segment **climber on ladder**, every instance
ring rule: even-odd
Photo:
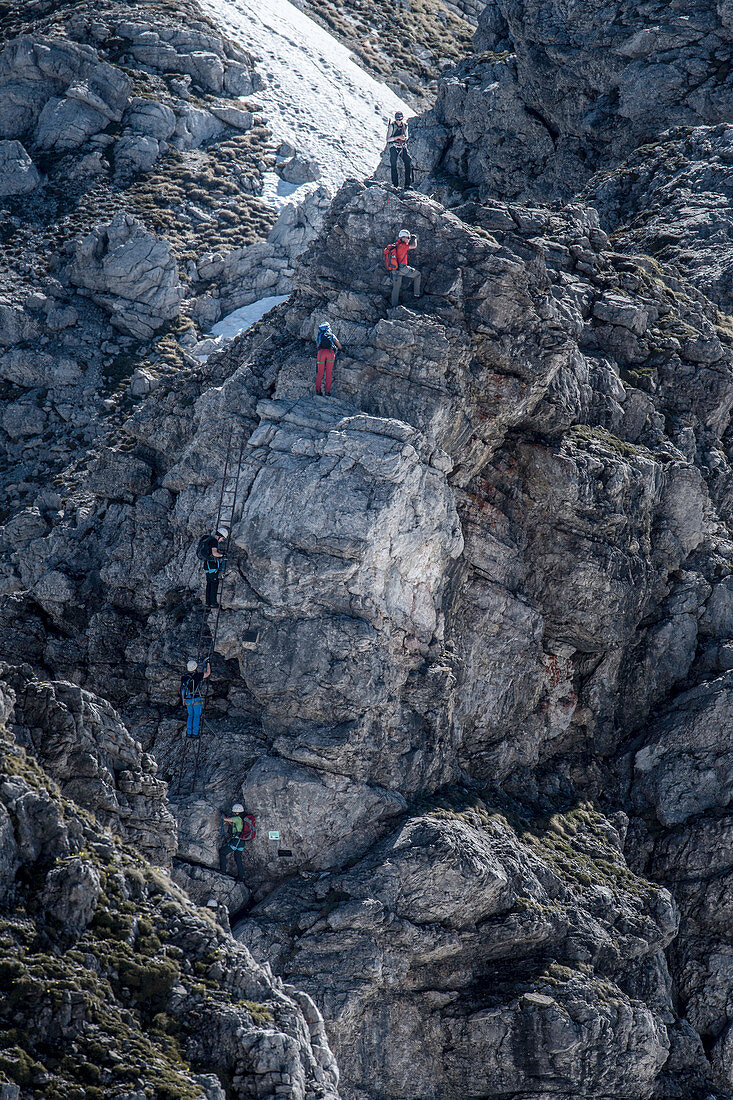
[[[225,563],[225,556],[224,551],[229,535],[227,528],[222,527],[217,530],[215,535],[204,536],[200,541],[197,550],[197,554],[204,563],[204,572],[206,576],[206,588],[205,603],[207,608],[218,608],[218,590]]]
[[[244,881],[244,868],[241,854],[244,849],[246,841],[254,839],[256,832],[254,814],[243,816],[245,812],[244,806],[240,803],[234,803],[232,807],[231,816],[221,815],[221,827],[222,843],[219,850],[219,863],[221,873],[227,874],[227,862],[229,851],[233,852],[237,869],[237,881]]]
[[[179,761],[176,793],[181,795],[189,746],[193,749],[193,764],[190,791],[195,791],[203,736],[199,735],[206,699],[206,681],[210,674],[210,657],[216,650],[221,605],[218,596],[220,583],[224,575],[229,545],[229,533],[233,524],[238,497],[242,460],[248,432],[242,429],[239,447],[232,452],[235,430],[233,426],[229,433],[216,518],[216,533],[200,538],[195,554],[203,563],[206,579],[206,609],[200,620],[196,661],[188,661],[187,674],[194,677],[191,688],[184,693],[184,678],[182,678],[182,697],[189,710],[187,733],[197,736],[184,736]],[[212,626],[208,612],[211,607],[217,609]],[[228,526],[219,526],[223,516],[228,517]],[[198,673],[198,665],[203,659],[202,672]],[[232,457],[236,462],[230,464]]]
[[[204,661],[203,671],[198,671],[198,661],[192,658],[187,662],[186,673],[181,676],[181,685],[180,692],[183,704],[186,706],[188,714],[186,732],[187,736],[195,737],[199,735],[204,700],[202,689],[203,681],[209,678],[211,670],[208,658]]]

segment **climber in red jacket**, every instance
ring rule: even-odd
[[[413,280],[413,295],[416,299],[421,297],[421,273],[408,264],[408,252],[417,248],[418,241],[416,236],[404,228],[398,235],[397,241],[384,249],[386,267],[393,280],[391,302],[393,307],[399,304],[402,281],[405,277]]]

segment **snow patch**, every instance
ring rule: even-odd
[[[268,85],[256,94],[263,107],[267,123],[278,141],[285,140],[297,150],[310,152],[321,168],[321,181],[335,191],[349,175],[364,178],[374,171],[385,143],[387,119],[400,109],[409,117],[414,112],[397,95],[357,66],[350,51],[287,0],[201,0],[202,7],[235,41],[258,58],[258,68]],[[274,197],[285,196],[285,192],[277,187]],[[272,183],[267,193],[272,202]]]
[[[224,345],[256,323],[271,309],[287,300],[289,295],[269,296],[235,310],[213,325],[207,338],[199,342],[193,351],[194,356],[202,363],[206,361],[210,354],[221,349]]]
[[[263,181],[263,190],[260,196],[262,200],[279,212],[287,205],[292,204],[299,205],[306,198],[308,194],[320,185],[316,182],[312,182],[301,184],[294,184],[281,179],[274,171],[264,172]]]

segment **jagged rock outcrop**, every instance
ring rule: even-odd
[[[169,865],[177,846],[175,821],[167,807],[167,785],[156,778],[157,764],[132,737],[108,702],[70,683],[41,681],[25,666],[1,666],[0,671],[5,693],[14,702],[5,719],[19,743],[32,751],[45,770],[58,784],[64,796],[92,812],[102,824],[123,836],[149,859],[160,865]]]
[[[112,325],[127,334],[141,340],[151,337],[155,331],[178,316],[183,295],[178,269],[169,244],[150,233],[130,215],[116,214],[110,224],[98,226],[77,245],[73,259],[65,274],[71,284],[86,291],[94,302],[109,312]]]
[[[570,199],[596,170],[615,166],[637,147],[656,139],[670,127],[720,123],[733,118],[733,85],[727,65],[732,30],[727,5],[707,0],[691,5],[648,3],[639,5],[620,0],[609,5],[598,0],[584,4],[581,19],[575,7],[544,3],[540,0],[491,0],[482,11],[474,40],[475,54],[441,80],[435,110],[424,122],[443,126],[442,142],[434,151],[434,165],[440,160],[440,172],[463,187],[474,186],[483,194],[511,200]]]
[[[0,373],[5,411],[0,422],[0,477],[10,512],[68,465],[73,454],[114,434],[126,399],[146,396],[131,381],[136,367],[143,362],[154,379],[187,363],[188,347],[195,344],[196,296],[209,293],[197,275],[190,246],[200,227],[208,234],[209,248],[238,249],[265,238],[276,217],[258,197],[267,160],[275,161],[261,116],[242,107],[238,97],[255,92],[262,82],[252,56],[226,39],[193,2],[185,5],[185,21],[161,0],[141,6],[76,0],[60,9],[51,4],[7,5],[0,17],[0,199],[3,228],[0,257],[3,269]]]
[[[633,877],[620,855],[625,815],[614,825],[584,806],[539,825],[511,826],[505,816],[465,797],[462,805],[445,806],[412,818],[348,870],[309,882],[289,880],[253,909],[234,931],[282,971],[294,972],[325,1008],[350,1097],[404,1097],[416,1094],[416,1066],[421,1066],[418,1094],[426,1100],[473,1095],[649,1096],[669,1053],[666,967],[660,950],[676,931],[676,913],[669,894]],[[614,872],[599,874],[599,861],[610,861]]]
[[[733,296],[733,277],[730,269],[731,195],[733,191],[733,129],[726,125],[671,133],[662,140],[638,150],[619,166],[593,177],[583,195],[599,212],[605,226],[614,231],[618,246],[631,253],[646,253],[667,267],[672,266],[689,279],[724,312],[730,312]]]
[[[338,1076],[319,1013],[307,995],[283,986],[219,925],[212,911],[198,909],[161,873],[117,841],[57,790],[37,765],[3,736],[0,742],[0,831],[3,840],[0,867],[0,913],[3,939],[0,1068],[4,1093],[20,1098],[76,1092],[117,1098],[149,1095],[206,1100],[228,1097],[289,1097],[293,1100],[336,1100]]]
[[[673,999],[676,917],[668,894],[634,876],[621,855],[623,823],[613,819],[627,776],[613,761],[631,736],[640,739],[674,683],[681,689],[726,646],[731,546],[724,524],[729,467],[723,439],[733,402],[733,352],[727,324],[701,293],[652,262],[613,251],[594,213],[579,205],[557,212],[494,202],[446,209],[424,197],[351,182],[341,188],[319,237],[300,260],[291,301],[188,379],[158,388],[127,423],[127,446],[98,456],[80,498],[43,530],[30,514],[5,547],[13,599],[4,638],[32,661],[64,670],[71,657],[61,636],[36,626],[48,576],[81,606],[73,663],[86,687],[106,692],[169,779],[179,825],[178,880],[247,912],[242,931],[256,950],[310,990],[329,1021],[350,1098],[486,1095],[694,1095],[712,1072],[723,1089],[726,1041],[709,1064],[694,1017],[680,1018]],[[193,548],[216,512],[229,431],[245,443],[205,736],[195,776],[192,756],[183,761],[176,679],[198,636],[201,579]],[[219,810],[238,798],[258,815],[258,836],[246,849],[247,889],[226,894],[218,870]],[[404,223],[416,230],[426,296],[390,309],[380,249]],[[516,822],[487,827],[484,817],[435,826],[436,790],[464,791],[466,783],[484,790],[484,809],[515,797]],[[312,334],[323,317],[332,320],[345,346],[331,400],[312,396]],[[648,850],[634,821],[628,853],[640,863]],[[600,807],[573,818],[580,792]],[[363,980],[345,965],[348,943]],[[564,850],[553,850],[553,811]],[[484,884],[471,908],[473,875]]]
[[[41,177],[26,150],[20,142],[13,140],[1,140],[0,145],[0,197],[23,195],[30,193],[38,187],[41,181]]]
[[[476,56],[445,76],[436,109],[411,127],[423,188],[444,201],[349,180],[320,224],[329,196],[313,186],[308,207],[283,214],[265,242],[210,247],[206,220],[187,256],[171,235],[169,296],[185,283],[182,311],[203,324],[233,306],[294,288],[289,302],[205,365],[167,375],[130,354],[142,403],[63,483],[12,515],[2,531],[2,656],[29,660],[37,675],[13,668],[18,733],[76,797],[118,829],[131,829],[127,809],[148,818],[139,840],[168,858],[158,777],[167,779],[179,834],[173,874],[197,901],[227,906],[239,937],[323,1010],[349,1100],[462,1100],[466,1097],[729,1100],[733,1081],[733,973],[727,892],[731,868],[729,703],[733,645],[730,412],[733,407],[733,338],[728,309],[728,127],[730,105],[728,6],[589,5],[586,11],[496,0],[480,20]],[[224,125],[251,136],[256,116],[220,99],[233,57],[224,49],[123,20],[112,3],[102,33],[83,25],[105,65],[132,59],[154,80],[147,95],[129,95],[107,169],[121,188],[167,153],[205,155]],[[82,367],[62,335],[81,322],[100,335],[112,306],[99,267],[91,279],[102,308],[51,283],[48,294],[0,306],[3,379],[31,390],[64,380],[64,412],[88,433],[84,410],[73,405]],[[196,541],[216,517],[228,440],[242,459],[202,742],[186,754],[177,684],[185,659],[213,648],[214,616],[202,621]],[[83,939],[104,902],[106,870],[74,852],[46,876],[36,905]],[[381,249],[404,224],[417,232],[425,295],[391,308]],[[259,820],[241,885],[218,871],[220,811],[241,799]],[[292,1095],[336,1088],[316,1009],[300,998],[317,1052],[294,1054]],[[14,394],[1,425],[29,469],[25,440],[50,428],[42,393]],[[344,344],[330,400],[313,395],[313,333],[327,318]],[[70,740],[83,741],[97,785],[82,783]],[[107,144],[81,146],[86,172],[98,174]],[[83,101],[59,86],[47,118]],[[31,157],[43,103],[19,135]],[[211,1069],[211,1054],[187,1035],[186,1054]],[[562,210],[517,201],[575,196]],[[218,1030],[228,1066],[244,1057]],[[31,192],[34,203],[54,185],[47,177]],[[59,722],[47,745],[35,730]]]

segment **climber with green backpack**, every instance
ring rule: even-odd
[[[244,868],[241,854],[244,849],[246,841],[253,840],[256,835],[256,820],[253,814],[245,814],[244,806],[240,803],[233,803],[230,817],[221,812],[221,831],[222,841],[219,851],[219,864],[221,873],[227,874],[227,861],[229,852],[233,852],[237,869],[237,880],[244,881]]]
[[[407,263],[408,252],[417,248],[418,241],[416,236],[406,229],[402,229],[399,233],[396,241],[384,248],[384,253],[386,268],[392,279],[391,306],[395,307],[399,302],[403,277],[413,280],[413,298],[418,299],[421,295],[421,273]]]

